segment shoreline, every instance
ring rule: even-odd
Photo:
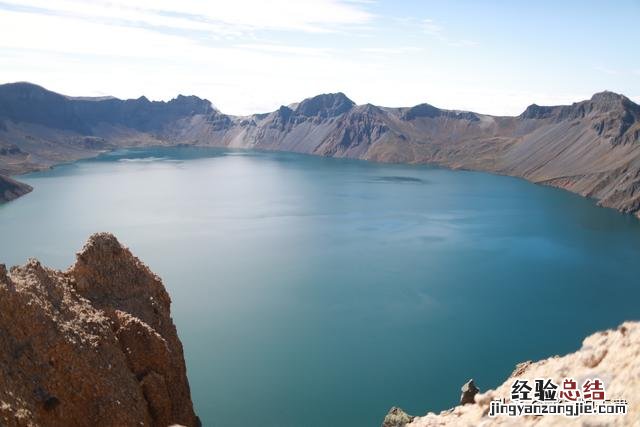
[[[17,199],[33,191],[33,187],[21,181],[19,177],[33,173],[47,171],[66,164],[71,164],[80,161],[94,159],[102,155],[125,149],[180,148],[205,148],[244,151],[292,153],[320,158],[345,159],[362,161],[370,163],[393,165],[426,166],[438,167],[452,171],[464,171],[486,173],[493,175],[521,179],[535,185],[557,189],[576,195],[591,201],[599,208],[611,209],[622,215],[629,215],[640,220],[640,210],[629,212],[613,207],[600,204],[600,199],[584,195],[560,185],[554,185],[552,181],[556,181],[560,178],[555,178],[542,181],[534,181],[520,175],[514,175],[486,169],[477,169],[453,166],[438,162],[397,162],[380,160],[364,159],[356,157],[344,157],[326,156],[314,153],[308,153],[285,150],[222,146],[205,144],[185,144],[181,143],[173,145],[163,145],[157,144],[116,147],[71,160],[28,170],[17,174],[7,175],[0,175],[0,180],[5,177],[21,185],[28,186],[29,190],[10,199],[4,201],[0,191],[0,205]]]

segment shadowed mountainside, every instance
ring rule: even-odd
[[[0,174],[0,202],[13,200],[31,191],[32,191],[32,187],[28,185],[14,180],[8,177],[2,176]]]
[[[0,174],[14,174],[48,167],[57,163],[93,156],[103,150],[124,147],[178,144],[287,151],[335,157],[346,157],[385,162],[433,163],[452,168],[464,168],[522,177],[533,182],[563,188],[598,200],[601,205],[636,214],[640,213],[640,107],[624,96],[610,92],[600,92],[590,99],[567,106],[529,106],[521,115],[514,117],[499,117],[464,111],[444,110],[424,103],[410,108],[389,108],[370,105],[357,105],[342,93],[317,95],[289,107],[283,106],[274,112],[247,116],[230,116],[217,111],[210,102],[193,96],[180,96],[168,102],[152,102],[143,97],[133,100],[121,100],[114,98],[69,98],[28,83],[0,85]]]

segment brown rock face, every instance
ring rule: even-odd
[[[8,271],[0,264],[0,426],[163,426],[177,424],[194,427],[199,424],[192,405],[181,343],[170,315],[170,299],[160,279],[126,249],[111,234],[101,233],[92,236],[78,255],[75,265],[65,272],[48,269],[35,260]]]

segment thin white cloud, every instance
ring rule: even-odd
[[[4,11],[0,15],[0,82],[29,81],[40,84],[52,90],[71,95],[99,95],[110,94],[123,98],[145,95],[151,99],[171,99],[179,93],[193,94],[208,98],[228,114],[243,114],[273,110],[280,105],[312,95],[340,90],[345,91],[362,81],[361,64],[345,55],[337,58],[337,52],[309,47],[254,43],[238,44],[206,44],[188,37],[155,31],[147,28],[119,27],[63,16]]]
[[[460,39],[462,40],[451,41],[447,41],[447,44],[454,47],[474,47],[479,45],[480,44],[476,41],[464,39]]]
[[[466,39],[458,39],[452,38],[446,34],[444,26],[432,19],[428,18],[421,21],[421,25],[422,31],[432,37],[433,37],[441,42],[453,47],[471,47],[479,45],[479,43],[475,41]]]
[[[443,27],[432,19],[424,19],[422,22],[422,28],[425,33],[435,37],[442,40],[444,39],[443,32],[444,31]]]
[[[302,46],[297,46],[278,44],[248,43],[250,44],[241,44],[235,45],[235,48],[252,50],[269,53],[284,54],[315,56],[325,56],[337,53],[335,48],[321,48]]]
[[[53,13],[85,19],[111,20],[123,23],[151,25],[171,28],[213,32],[228,35],[241,34],[252,31],[265,30],[318,32],[334,31],[343,26],[365,25],[373,19],[373,15],[366,10],[366,4],[357,4],[340,0],[274,0],[270,1],[250,0],[218,1],[186,0],[175,1],[165,0],[22,0],[8,0],[3,3],[22,10],[27,9],[34,13]]]
[[[616,75],[620,74],[619,71],[608,67],[602,66],[598,66],[594,67],[594,69],[602,73],[610,75]]]
[[[206,97],[227,114],[244,114],[269,111],[319,93],[343,91],[352,99],[387,106],[406,106],[427,102],[445,108],[465,109],[494,114],[520,114],[529,103],[566,103],[590,97],[593,79],[621,91],[633,86],[640,72],[637,62],[610,62],[620,75],[612,77],[589,67],[583,68],[584,74],[561,75],[544,63],[534,67],[488,60],[494,46],[477,46],[468,30],[453,31],[454,26],[437,20],[373,15],[378,6],[367,0],[276,0],[272,2],[253,0],[220,1],[190,0],[171,1],[167,0],[0,0],[0,83],[27,80],[68,95],[112,95],[127,99],[145,95],[151,99],[169,99],[180,93]],[[448,46],[466,48],[464,55]],[[456,21],[456,28],[466,28]]]
[[[398,47],[371,47],[361,48],[360,51],[366,53],[375,54],[390,55],[403,54],[415,52],[420,52],[425,49],[421,47],[411,46],[400,46]]]
[[[182,56],[187,56],[194,52],[198,47],[195,42],[185,38],[166,34],[161,34],[138,28],[123,27],[116,30],[110,25],[88,22],[60,16],[35,15],[26,13],[5,11],[0,16],[0,27],[3,35],[0,39],[0,47],[8,49],[31,50],[75,54],[106,55],[124,57],[134,57],[161,58],[168,52]],[[32,30],[37,27],[37,31]]]

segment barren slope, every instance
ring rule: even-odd
[[[435,163],[449,167],[473,169],[522,177],[537,183],[560,187],[598,200],[601,205],[636,214],[640,211],[640,107],[625,97],[611,92],[598,93],[590,99],[567,106],[543,107],[532,104],[518,117],[497,117],[462,111],[443,110],[425,103],[409,108],[388,108],[371,105],[356,105],[342,93],[318,95],[290,107],[283,106],[274,112],[243,117],[228,116],[214,109],[208,101],[193,97],[180,96],[168,102],[152,102],[143,97],[136,100],[69,98],[27,83],[0,85],[0,173],[18,173],[95,155],[100,151],[120,147],[181,144],[288,151],[336,157],[346,157],[386,162]]]

